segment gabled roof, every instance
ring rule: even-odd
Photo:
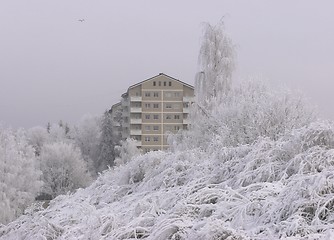
[[[191,85],[181,81],[177,79],[167,75],[163,73],[159,73],[159,74],[150,78],[135,84],[130,86],[127,91],[128,92],[129,90],[130,89],[138,86],[147,81],[149,81],[159,76],[164,76],[171,79],[172,80],[177,81],[186,86],[193,89],[195,88]],[[122,96],[127,94],[128,93],[123,93],[125,94],[122,94]]]

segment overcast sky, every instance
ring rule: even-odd
[[[259,77],[276,87],[283,85],[303,92],[313,105],[317,105],[322,117],[334,119],[334,45],[334,1],[282,0],[278,1],[262,0],[241,1],[235,0],[181,1],[171,0],[167,1],[151,0],[130,1],[102,0],[0,0],[0,122],[13,127],[31,127],[61,120],[74,124],[85,114],[101,114],[120,99],[120,95],[127,90],[128,86],[156,75],[161,72],[190,84],[194,83],[203,22],[216,23],[224,16],[226,28],[237,47],[237,66],[235,79],[246,79],[251,76]]]

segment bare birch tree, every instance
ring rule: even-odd
[[[219,98],[230,90],[231,87],[232,75],[235,65],[234,61],[235,57],[235,47],[233,44],[231,39],[225,31],[224,23],[222,20],[215,26],[205,23],[201,48],[200,49],[198,61],[199,65],[199,72],[196,77],[195,87],[197,102],[202,105],[208,100],[212,98]]]

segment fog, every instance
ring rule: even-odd
[[[57,1],[33,0],[29,1],[17,0],[3,0],[0,5],[0,27],[1,31],[0,58],[0,122],[13,127],[31,127],[61,120],[74,125],[84,114],[100,114],[120,99],[120,95],[127,90],[128,86],[151,77],[161,72],[193,85],[197,67],[197,61],[203,22],[216,23],[223,17],[228,32],[236,45],[237,55],[237,67],[234,79],[258,78],[276,87],[285,86],[292,89],[302,91],[312,104],[317,105],[321,117],[334,119],[333,99],[334,56],[333,5],[332,1],[268,1],[264,0],[242,1],[226,1],[222,0],[202,1],[177,1],[173,0],[166,2],[149,0],[135,1],[112,1],[108,0],[92,1],[85,0]]]

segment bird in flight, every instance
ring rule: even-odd
[[[83,22],[86,20],[84,19],[80,19],[77,21]]]

